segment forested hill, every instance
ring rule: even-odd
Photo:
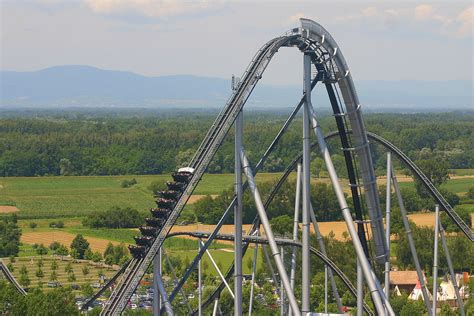
[[[46,116],[34,118],[0,118],[0,176],[37,176],[67,174],[76,175],[156,174],[169,172],[189,161],[214,119],[216,114],[196,113],[139,117],[92,117]],[[444,113],[440,114],[366,114],[365,119],[369,130],[381,135],[399,147],[414,160],[431,156],[447,161],[450,168],[474,168],[474,113]],[[284,115],[247,111],[245,116],[244,143],[251,160],[256,162],[286,119]],[[281,171],[301,149],[301,118],[298,117],[264,167],[266,171]],[[233,171],[233,146],[232,130],[207,171],[216,173]],[[322,120],[325,131],[335,130],[333,117],[327,116]],[[384,169],[383,151],[375,148],[375,160],[378,167]],[[339,145],[333,143],[334,162],[343,161]]]
[[[37,71],[20,72],[8,71],[0,71],[0,107],[53,107],[57,108],[70,107],[125,107],[176,108],[205,107],[222,108],[231,92],[230,78],[219,78],[185,75],[149,77],[125,71],[104,70],[88,66],[65,65],[53,67]],[[473,101],[472,81],[466,80],[442,81],[367,81],[357,80],[355,84],[365,109],[402,109],[406,111],[443,111],[457,109],[469,109],[474,106]],[[269,85],[264,76],[249,100],[249,107],[261,106],[286,107],[295,104],[301,95],[302,85]],[[318,99],[318,104],[328,105],[328,99],[325,95]]]

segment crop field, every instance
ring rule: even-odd
[[[0,178],[0,206],[8,206],[8,210],[15,210],[20,218],[48,218],[84,216],[93,212],[106,210],[114,206],[131,207],[143,212],[154,205],[152,194],[147,188],[152,181],[159,181],[163,183],[171,180],[171,175],[154,175],[152,176],[101,176],[87,177],[83,176],[61,177],[20,177]],[[231,188],[234,179],[232,174],[206,174],[195,191],[195,195],[219,194],[224,188]],[[132,187],[126,188],[121,188],[121,181],[136,178],[138,183]],[[259,181],[268,181],[276,178],[279,174],[263,174],[258,177]],[[194,197],[192,201],[198,200]]]
[[[61,177],[20,177],[0,178],[0,205],[3,215],[9,211],[15,211],[19,218],[49,218],[85,216],[95,211],[103,211],[115,206],[135,208],[143,213],[154,205],[152,194],[147,188],[152,181],[159,181],[163,183],[170,180],[170,175],[154,175],[152,176],[129,176]],[[234,179],[232,174],[206,174],[194,192],[195,196],[191,197],[191,202],[195,202],[203,195],[218,195],[226,188],[231,188]],[[474,186],[474,176],[456,176],[443,186],[454,193],[465,194],[470,186]],[[276,181],[280,173],[261,173],[256,178],[258,182]],[[138,183],[132,187],[126,188],[121,188],[121,181],[132,178],[136,178]],[[400,177],[401,186],[413,186],[412,178]],[[315,182],[329,182],[327,178],[312,180]],[[378,179],[381,184],[385,181],[383,177]],[[294,181],[294,175],[290,175],[290,181]],[[468,172],[464,169],[463,174]]]
[[[52,271],[52,263],[54,259],[57,264],[56,274],[57,276],[57,281],[61,283],[62,286],[67,286],[73,284],[82,285],[82,284],[99,282],[99,272],[104,274],[105,278],[109,278],[116,273],[116,270],[109,267],[101,267],[97,265],[92,265],[86,262],[74,262],[70,260],[62,260],[59,258],[53,259],[53,256],[43,256],[43,265],[42,269],[44,276],[41,280],[43,284],[43,288],[48,289],[47,284],[50,280]],[[28,272],[28,276],[31,281],[30,287],[37,287],[40,280],[36,276],[36,272],[38,269],[38,262],[41,257],[21,257],[16,259],[12,264],[14,268],[12,273],[17,280],[20,280],[20,270],[24,265]],[[65,267],[70,261],[76,281],[68,281],[68,272],[65,271]],[[90,272],[85,276],[82,270],[84,266],[88,266]],[[5,264],[9,263],[11,259],[5,258],[3,260]]]

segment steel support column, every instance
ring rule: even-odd
[[[428,311],[428,315],[432,315],[432,310],[428,293],[426,285],[421,269],[421,265],[420,265],[411,230],[403,200],[397,179],[392,166],[392,180],[394,189],[396,193],[399,207],[404,226],[413,260],[416,269],[422,292],[424,303]]]
[[[320,231],[319,228],[318,224],[312,204],[310,204],[310,215],[314,230],[315,230],[316,237],[320,250],[323,254],[327,256],[326,248],[325,247],[324,240]],[[343,312],[343,307],[336,283],[332,269],[328,269],[328,274],[331,284],[333,295],[336,301],[338,308],[339,312]],[[325,267],[327,266],[326,264]]]
[[[390,279],[390,246],[391,224],[391,173],[392,169],[391,165],[391,154],[389,151],[387,154],[387,169],[386,174],[387,178],[386,183],[386,233],[387,253],[385,265],[385,280],[384,284],[385,290],[385,296],[390,297],[389,289]]]
[[[436,204],[435,209],[435,225],[434,244],[434,248],[433,269],[433,300],[432,311],[434,316],[436,316],[437,304],[438,282],[437,277],[438,279],[438,246],[439,224],[439,206],[440,205]]]
[[[202,260],[199,260],[198,267],[198,316],[202,316]],[[201,242],[202,241],[198,240],[198,251],[200,251],[201,247]]]
[[[302,163],[303,171],[303,177],[302,190],[303,194],[302,221],[302,286],[302,306],[301,310],[303,314],[310,312],[310,282],[311,278],[310,259],[310,223],[309,219],[310,205],[310,139],[310,115],[309,108],[311,106],[311,56],[308,54],[304,54],[304,64],[303,68],[304,78],[304,90],[305,100],[303,116],[303,159]]]
[[[382,314],[385,313],[385,305],[387,308],[389,315],[395,315],[388,301],[386,305],[383,304],[384,293],[378,290],[377,285],[378,281],[374,278],[370,264],[365,254],[355,226],[340,183],[336,172],[322,131],[316,116],[312,107],[308,107],[311,113],[312,126],[317,138],[318,144],[325,161],[328,172],[346,224],[350,235],[366,281],[368,285],[377,312]]]
[[[455,291],[458,305],[458,309],[461,315],[461,316],[465,316],[465,313],[463,301],[460,295],[460,293],[455,274],[449,250],[447,245],[444,228],[443,227],[441,221],[439,221],[439,230],[442,244],[446,258],[450,275]]]
[[[242,147],[243,117],[243,112],[241,111],[238,115],[235,121],[235,193],[237,198],[237,202],[234,208],[234,226],[235,230],[234,253],[234,260],[235,264],[234,273],[234,292],[235,296],[234,301],[234,316],[242,316],[242,197],[243,193],[242,182],[242,169],[240,155],[240,151]]]
[[[158,274],[161,274],[161,266],[162,250],[161,247],[158,253],[155,257],[153,263],[153,306],[152,304],[153,310],[153,314],[154,316],[158,316],[160,315],[161,305],[160,295],[158,285]]]
[[[357,311],[356,315],[358,316],[362,316],[363,314],[363,303],[364,299],[363,288],[363,274],[361,266],[359,261],[357,258]]]
[[[254,288],[256,273],[257,260],[258,250],[258,244],[256,244],[254,249],[254,253],[252,267],[252,272],[251,287],[250,291],[249,308],[249,316],[253,315],[252,314],[253,302],[254,291]]]
[[[260,219],[265,231],[277,268],[281,278],[293,312],[298,315],[300,314],[300,310],[293,292],[291,288],[289,279],[280,256],[279,249],[276,243],[261,197],[253,177],[253,173],[251,169],[247,157],[242,149],[241,154],[242,166],[255,202]]]
[[[299,221],[299,216],[301,200],[301,179],[302,167],[301,163],[297,163],[297,178],[296,182],[295,205],[294,213],[293,234],[293,241],[298,241]],[[297,254],[296,252],[297,248],[293,246],[291,260],[290,283],[292,290],[294,290],[296,271],[296,262]],[[292,312],[291,306],[288,306],[288,315],[291,316]]]

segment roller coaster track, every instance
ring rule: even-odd
[[[2,273],[3,273],[5,277],[21,294],[25,295],[27,294],[25,290],[23,288],[17,281],[7,267],[1,259],[0,262],[0,269]]]
[[[406,165],[418,179],[422,182],[433,198],[441,207],[451,219],[466,236],[471,242],[474,241],[474,235],[471,229],[453,209],[438,190],[431,182],[429,179],[413,161],[399,149],[387,140],[378,135],[373,133],[367,132],[369,139],[374,141],[382,145],[389,150],[405,163]]]
[[[395,155],[412,171],[415,176],[419,178],[432,195],[435,200],[441,205],[448,215],[453,221],[463,232],[467,236],[469,240],[473,241],[473,235],[471,230],[467,225],[452,208],[446,201],[444,198],[417,166],[398,148],[382,137],[374,133],[367,132],[368,139],[381,145]],[[293,159],[273,186],[265,201],[265,207],[267,208],[273,200],[273,199],[290,174],[296,167],[297,163],[301,161],[302,157],[302,153],[301,153]],[[216,297],[219,297],[221,292],[225,286],[222,282],[208,298],[203,304],[203,309],[213,302]],[[251,233],[257,229],[259,225],[258,215],[254,220],[252,227],[249,233]],[[232,264],[226,273],[226,279],[232,278],[234,265]],[[338,136],[340,132],[336,131],[327,134],[325,138],[327,140]],[[311,148],[313,151],[318,145],[317,143],[312,143]],[[248,245],[246,242],[243,249],[243,255],[246,252]],[[351,131],[347,131],[347,133],[351,133]],[[175,288],[174,292],[178,290]]]
[[[339,277],[347,287],[350,291],[354,297],[357,297],[357,293],[355,288],[349,279],[344,273],[343,271],[339,269],[337,265],[321,252],[312,246],[310,249],[311,253],[315,255],[319,258],[333,270]],[[188,236],[201,239],[207,239],[211,234],[207,232],[173,232],[168,235],[168,237],[181,236]],[[248,235],[246,236],[242,236],[243,240],[247,243],[258,244],[268,244],[268,240],[261,236]],[[299,242],[288,239],[276,238],[275,240],[277,245],[284,246],[293,246],[301,248],[302,244]],[[219,240],[234,241],[234,235],[230,234],[217,234],[214,239]],[[370,315],[374,315],[374,313],[364,302],[364,310]],[[214,299],[211,294],[212,301]],[[194,312],[195,315],[198,312]]]
[[[381,214],[375,175],[369,146],[368,137],[360,111],[360,106],[351,76],[343,56],[332,36],[321,26],[313,21],[302,19],[302,27],[293,30],[268,42],[258,51],[245,72],[241,81],[224,108],[219,114],[198,149],[189,166],[194,169],[194,173],[171,213],[151,246],[147,251],[144,257],[139,259],[132,259],[102,312],[103,315],[117,314],[121,312],[171,229],[183,208],[221,144],[238,114],[242,109],[272,58],[280,47],[297,46],[303,53],[313,54],[313,61],[317,60],[319,64],[323,64],[333,82],[338,84],[347,110],[345,114],[349,119],[354,141],[354,148],[343,148],[357,153],[367,209],[369,215],[376,261],[382,262],[387,254],[384,236],[383,220]],[[414,164],[413,169],[435,198],[464,233],[472,240],[472,233],[462,220],[452,209],[435,188]]]
[[[375,249],[378,258],[383,258],[386,254],[382,220],[373,166],[364,125],[360,111],[358,99],[351,76],[344,58],[334,39],[322,26],[310,20],[302,19],[302,26],[269,41],[259,50],[242,76],[242,80],[231,96],[223,110],[219,114],[198,149],[189,166],[195,169],[189,182],[157,236],[143,258],[132,259],[102,312],[103,316],[121,313],[165,239],[219,147],[227,134],[236,117],[243,107],[275,53],[282,47],[298,47],[301,51],[315,55],[325,66],[339,86],[347,109],[355,141],[355,149],[359,157],[362,180],[364,187],[368,212],[371,219]]]
[[[471,230],[467,225],[452,208],[444,198],[417,166],[397,147],[379,135],[367,131],[368,138],[373,142],[381,145],[399,158],[413,173],[417,177],[421,180],[423,184],[429,191],[433,197],[442,207],[453,221],[470,240],[473,241],[473,234]],[[286,180],[289,175],[295,168],[297,164],[303,158],[300,152],[287,167],[272,188],[264,203],[265,207],[268,207],[279,190]],[[105,284],[103,288],[87,301],[82,308],[86,308],[106,290],[118,277],[127,267],[127,263]],[[213,301],[214,298],[219,296],[224,287],[223,282],[214,292],[202,306],[206,306]],[[252,227],[248,233],[254,232],[259,225],[258,217],[255,217]],[[324,137],[328,140],[339,135],[339,132],[331,132]],[[233,264],[226,273],[226,279],[231,278],[233,271]],[[317,143],[313,143],[311,147],[313,151],[318,146]],[[243,252],[247,249],[248,243],[245,242]],[[229,205],[228,209],[233,206],[234,199]],[[180,288],[175,288],[173,292],[177,292]],[[257,166],[261,165],[260,161]],[[267,152],[264,156],[268,156]],[[184,279],[182,283],[186,281]]]

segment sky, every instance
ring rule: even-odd
[[[147,76],[186,74],[226,78],[242,74],[255,53],[265,42],[299,25],[299,17],[305,17],[319,22],[333,35],[345,57],[355,80],[473,80],[474,5],[472,1],[345,1],[216,1],[146,0],[0,0],[1,28],[0,68],[4,70],[29,71],[60,65],[87,65],[105,69],[130,71]],[[264,82],[271,84],[301,84],[303,58],[296,48],[282,48],[272,62],[264,75]]]

